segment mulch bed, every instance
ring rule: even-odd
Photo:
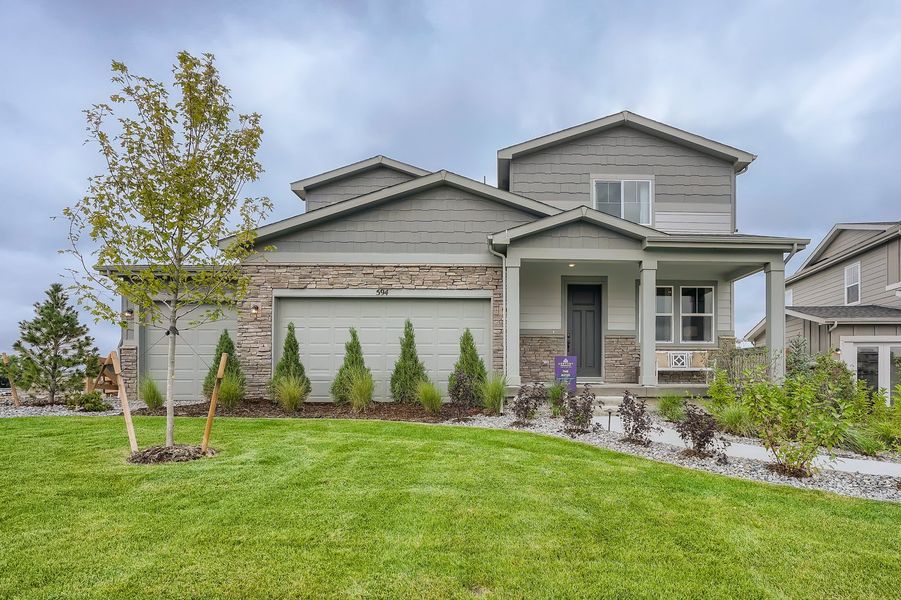
[[[186,462],[216,455],[215,450],[209,449],[204,453],[199,446],[179,445],[169,447],[163,446],[156,446],[147,448],[131,454],[126,461],[133,464],[153,464],[173,462]]]
[[[244,401],[231,409],[217,406],[217,416],[263,418],[304,418],[373,419],[391,421],[407,421],[435,423],[457,418],[458,412],[454,407],[443,406],[439,414],[430,414],[417,404],[404,404],[381,402],[375,402],[364,412],[356,413],[347,405],[337,405],[330,403],[305,403],[299,411],[286,411],[279,406],[267,400]],[[175,416],[187,416],[206,417],[209,407],[208,403],[175,406]],[[156,410],[144,409],[135,410],[132,414],[139,415],[165,416],[165,407]],[[466,412],[464,416],[474,416],[482,413],[481,408],[473,408]]]

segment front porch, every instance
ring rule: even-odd
[[[792,251],[798,241],[744,236],[696,236],[666,234],[586,209],[575,214],[550,217],[540,226],[534,223],[493,236],[493,246],[505,249],[505,371],[511,386],[534,381],[552,381],[555,355],[577,356],[578,382],[590,382],[603,393],[629,389],[648,397],[668,391],[703,391],[718,347],[734,345],[733,282],[759,271],[766,272],[766,312],[769,322],[781,323],[784,306],[784,253]],[[781,327],[768,332],[768,357],[773,378],[781,378],[784,370],[784,336]]]

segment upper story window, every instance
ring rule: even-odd
[[[680,287],[680,296],[681,341],[685,343],[690,342],[714,342],[714,288],[709,286],[700,286],[698,287]]]
[[[645,225],[651,225],[652,206],[652,184],[651,180],[598,178],[592,181],[594,207],[601,212],[637,223]]]
[[[853,264],[846,266],[844,270],[845,305],[859,304],[860,300],[860,263],[858,262]]]

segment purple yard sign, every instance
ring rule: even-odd
[[[576,392],[577,365],[577,356],[555,356],[555,380],[564,384],[570,392]]]

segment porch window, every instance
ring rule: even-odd
[[[593,180],[594,206],[598,211],[633,222],[646,225],[651,225],[651,180]]]
[[[858,262],[844,268],[845,298],[845,304],[848,305],[858,304],[860,301],[860,263]]]
[[[673,341],[673,314],[674,308],[672,287],[663,286],[656,288],[656,341],[669,343]]]
[[[714,337],[714,296],[713,287],[707,286],[697,287],[680,287],[680,296],[681,341],[685,343],[692,342],[712,342]]]

